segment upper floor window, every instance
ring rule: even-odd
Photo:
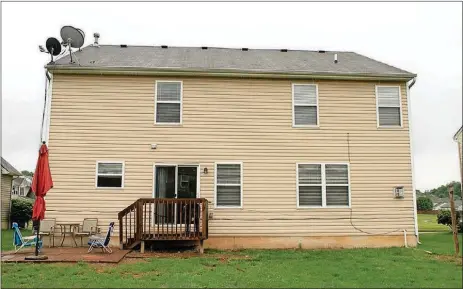
[[[348,164],[305,164],[301,163],[297,165],[297,191],[298,207],[347,207],[350,205],[349,170]]]
[[[401,127],[402,125],[401,105],[400,86],[376,86],[377,110],[377,123],[378,127]]]
[[[155,98],[155,123],[168,124],[182,124],[182,81],[156,81]]]
[[[97,188],[123,188],[124,184],[124,162],[113,162],[107,161],[109,162],[97,162],[97,166],[96,185]]]
[[[292,87],[293,111],[293,126],[298,127],[305,127],[318,126],[318,89],[317,85],[313,84],[293,84]]]

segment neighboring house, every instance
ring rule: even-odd
[[[454,140],[457,142],[459,158],[460,176],[460,180],[462,187],[462,200],[463,198],[463,153],[462,134],[463,125],[457,132],[454,136]]]
[[[69,55],[46,66],[52,78],[49,136],[49,157],[54,186],[47,195],[47,216],[62,221],[79,221],[87,217],[98,217],[101,227],[114,220],[116,224],[115,239],[128,233],[119,229],[118,212],[126,216],[138,208],[135,201],[140,198],[205,198],[210,202],[208,218],[200,227],[208,226],[207,247],[222,248],[254,247],[259,248],[375,247],[404,245],[404,229],[410,246],[416,245],[417,234],[410,140],[408,93],[416,75],[353,52],[150,46],[103,45],[86,47],[74,54],[79,64],[70,62]],[[178,206],[164,205],[161,210],[158,203],[136,216],[144,220],[154,213],[156,219],[177,225],[182,213]],[[143,233],[155,225],[146,221]],[[394,197],[395,190],[404,197]]]
[[[11,195],[12,193],[12,198],[23,197],[27,197],[31,194],[29,194],[32,181],[31,177],[27,176],[18,176],[20,177],[14,179],[13,181],[13,185]]]
[[[450,210],[450,203],[446,202],[438,204],[436,204],[433,208],[433,210]],[[462,209],[462,201],[460,200],[456,200],[454,201],[455,205],[455,209],[459,211],[463,210]]]
[[[21,176],[21,173],[17,170],[2,157],[1,158],[1,165],[2,169],[1,182],[1,229],[9,229],[9,222],[11,203],[11,195],[13,178],[18,177],[16,176]]]

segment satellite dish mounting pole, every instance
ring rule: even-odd
[[[70,63],[73,63],[72,56],[72,50],[71,45],[72,39],[70,38],[67,39],[70,55]]]

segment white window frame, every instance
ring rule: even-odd
[[[95,173],[95,188],[100,189],[112,189],[110,190],[119,189],[123,189],[125,184],[125,162],[123,161],[100,160],[99,160],[96,162]],[[98,187],[98,176],[122,176],[121,185],[121,187]],[[98,168],[100,163],[107,163],[122,164],[122,174],[99,174],[98,172]]]
[[[183,121],[183,81],[179,80],[156,80],[155,83],[155,93],[154,98],[155,102],[154,115],[154,124],[157,125],[166,125],[171,126],[169,125],[175,126],[182,125]],[[161,103],[165,103],[180,104],[180,122],[178,123],[172,123],[158,122],[156,121],[157,113],[157,106],[158,102]],[[158,83],[180,83],[180,100],[178,101],[158,101],[157,98],[157,89]]]
[[[375,85],[376,105],[377,126],[377,128],[403,128],[403,119],[402,106],[401,87],[400,85]],[[398,88],[399,94],[399,104],[400,126],[386,125],[380,125],[379,118],[379,105],[378,88],[380,87]],[[395,106],[389,106],[391,107],[398,108]]]
[[[318,84],[310,83],[292,83],[292,127],[297,128],[318,128],[320,127],[319,114],[319,97]],[[295,122],[295,106],[296,106],[294,99],[294,93],[295,89],[293,88],[298,85],[299,85],[315,86],[316,90],[316,98],[317,118],[317,124],[315,125],[296,125]],[[298,106],[308,106],[306,105],[296,105]]]
[[[296,163],[296,191],[297,207],[302,209],[307,208],[326,208],[330,209],[335,208],[333,209],[340,208],[351,208],[351,191],[350,168],[350,164],[345,162],[327,162],[321,163],[305,162]],[[348,177],[348,206],[326,206],[326,177],[325,166],[327,165],[347,165]],[[322,206],[303,206],[299,205],[299,186],[322,186]],[[305,184],[299,185],[299,165],[321,165],[321,184]],[[327,184],[330,186],[345,186],[345,184]]]
[[[214,165],[214,208],[220,209],[223,208],[225,209],[230,208],[242,208],[243,206],[243,162],[239,161],[225,161],[221,162],[215,162]],[[222,164],[239,164],[240,166],[240,205],[238,206],[221,206],[217,204],[217,187],[218,185],[225,186],[236,186],[236,184],[217,184],[217,165],[221,165]]]

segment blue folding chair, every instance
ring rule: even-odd
[[[33,236],[23,237],[16,222],[14,222],[12,226],[13,230],[14,228],[14,233],[13,244],[15,248],[15,253],[24,248],[28,247],[37,246],[38,243],[38,249],[39,253],[42,247],[42,242],[41,240],[37,240],[37,236]]]
[[[100,248],[104,251],[103,252],[107,251],[108,253],[112,253],[112,249],[109,247],[110,237],[112,232],[114,228],[114,222],[111,222],[108,229],[107,233],[105,237],[100,235],[93,235],[89,237],[89,239],[88,243],[89,247],[88,252],[90,252],[95,248]]]

